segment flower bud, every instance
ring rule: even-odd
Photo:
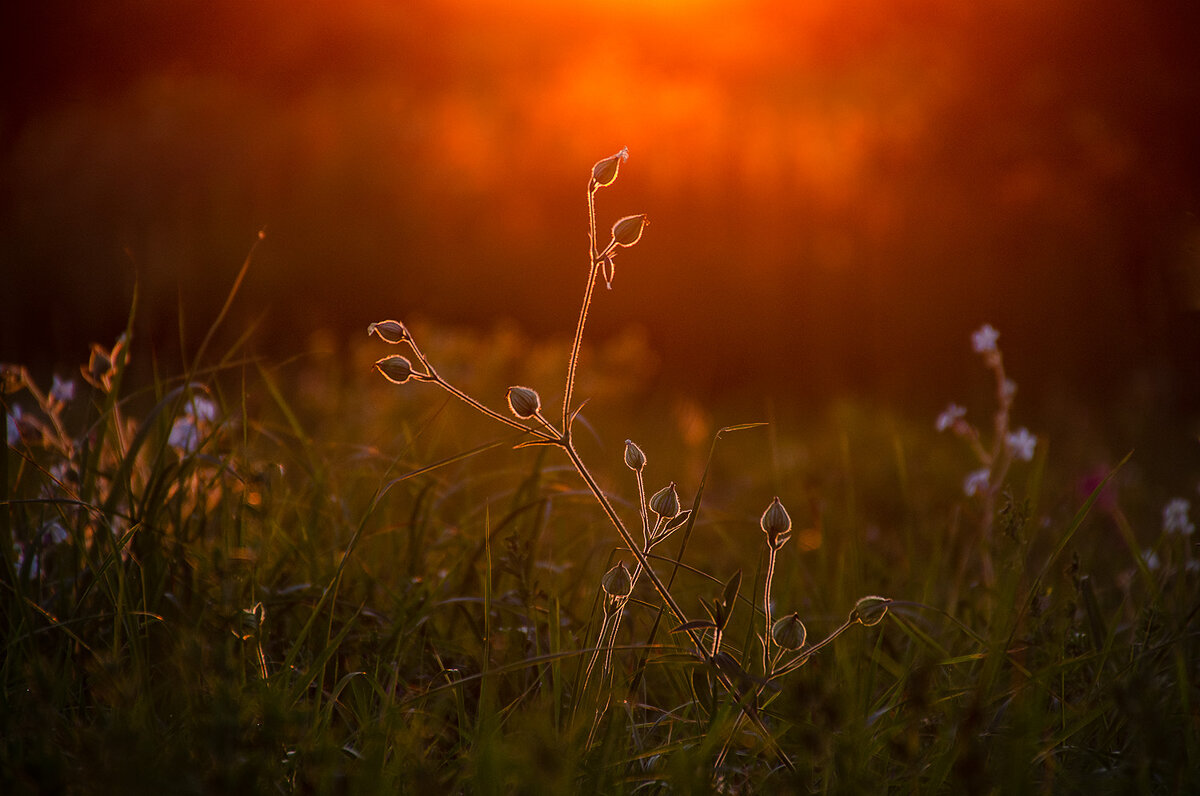
[[[373,366],[390,381],[397,384],[404,384],[412,375],[412,368],[411,363],[406,357],[399,355],[392,355],[378,360]]]
[[[644,452],[632,441],[627,439],[625,443],[624,462],[632,470],[640,472],[644,467],[646,463],[646,458]]]
[[[675,486],[673,481],[668,485],[654,494],[649,501],[649,508],[660,517],[667,519],[672,519],[678,515],[681,509],[680,502]]]
[[[594,187],[605,187],[612,184],[617,177],[620,164],[629,157],[627,148],[623,148],[619,152],[594,164],[591,180]]]
[[[0,395],[15,393],[24,388],[26,381],[26,373],[24,367],[18,365],[5,363],[0,363]]]
[[[786,542],[790,536],[792,525],[791,519],[779,498],[775,497],[760,519],[760,526],[767,536],[768,544],[775,550],[779,550]]]
[[[772,626],[771,631],[772,640],[781,648],[788,650],[797,650],[803,647],[806,641],[807,634],[806,627],[794,611],[790,616],[786,616],[775,621]]]
[[[888,608],[892,601],[887,598],[873,595],[860,598],[857,602],[850,616],[850,621],[856,621],[867,627],[873,626],[881,622],[888,612]]]
[[[535,390],[521,386],[514,386],[509,388],[507,398],[511,410],[518,419],[528,419],[534,416],[540,409],[540,397]]]
[[[632,592],[632,582],[630,574],[623,563],[618,563],[603,575],[601,585],[605,592],[612,597],[626,597]]]
[[[97,384],[107,378],[114,366],[114,362],[111,353],[98,344],[93,344],[85,374],[93,384]]]
[[[612,236],[615,243],[624,247],[630,247],[637,243],[640,239],[647,223],[647,216],[642,214],[623,217],[612,226]]]
[[[400,322],[393,320],[386,320],[368,325],[368,335],[376,334],[385,342],[392,344],[399,344],[410,338],[407,328]]]

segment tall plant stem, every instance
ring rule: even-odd
[[[777,551],[773,545],[768,544],[768,562],[765,576],[764,593],[764,607],[765,624],[763,642],[763,657],[764,677],[769,677],[771,672],[770,667],[772,636],[772,623],[771,596],[773,573],[775,568]]]
[[[567,431],[570,418],[572,395],[583,334],[594,289],[597,272],[600,266],[594,259],[590,268],[584,298],[581,307],[569,361],[563,403],[563,432]]]

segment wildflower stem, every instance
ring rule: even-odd
[[[768,544],[768,560],[765,577],[763,605],[765,620],[765,626],[763,640],[763,658],[764,676],[770,676],[770,662],[772,638],[772,629],[773,623],[772,618],[771,597],[773,573],[775,568],[777,551],[773,545]]]
[[[782,666],[767,675],[767,680],[771,681],[779,678],[797,669],[806,663],[809,658],[831,643],[855,624],[855,620],[848,620],[822,641],[801,652]]]
[[[593,260],[590,270],[584,297],[581,307],[572,348],[568,364],[568,369],[563,402],[563,428],[565,433],[569,422],[571,402],[581,344],[599,265]]]
[[[559,442],[559,436],[521,423],[498,412],[489,408],[452,385],[429,368],[429,378],[425,379],[447,391],[481,413],[515,429],[529,433],[546,442]],[[549,428],[553,428],[543,419],[542,422]]]

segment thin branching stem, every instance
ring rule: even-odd
[[[429,376],[426,380],[440,387],[483,414],[515,429],[529,433],[547,442],[559,442],[558,434],[551,434],[536,428],[523,424],[484,405],[467,394],[455,387],[430,369]],[[541,419],[546,426],[553,430],[545,420]]]

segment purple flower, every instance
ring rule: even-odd
[[[985,353],[997,350],[996,342],[999,336],[999,332],[989,324],[985,324],[974,332],[971,337],[973,350],[977,353]]]
[[[76,386],[74,380],[61,380],[58,375],[54,375],[52,385],[50,392],[50,397],[56,401],[64,404],[69,402],[74,398]]]
[[[967,410],[963,407],[952,403],[937,417],[936,426],[937,431],[942,432],[953,427],[955,423],[965,416]]]
[[[970,472],[964,482],[964,491],[967,496],[973,496],[988,489],[989,485],[990,470],[987,467]]]
[[[1033,457],[1037,442],[1037,438],[1029,432],[1026,428],[1022,427],[1007,435],[1006,440],[1007,447],[1015,458],[1025,461],[1030,461]]]

